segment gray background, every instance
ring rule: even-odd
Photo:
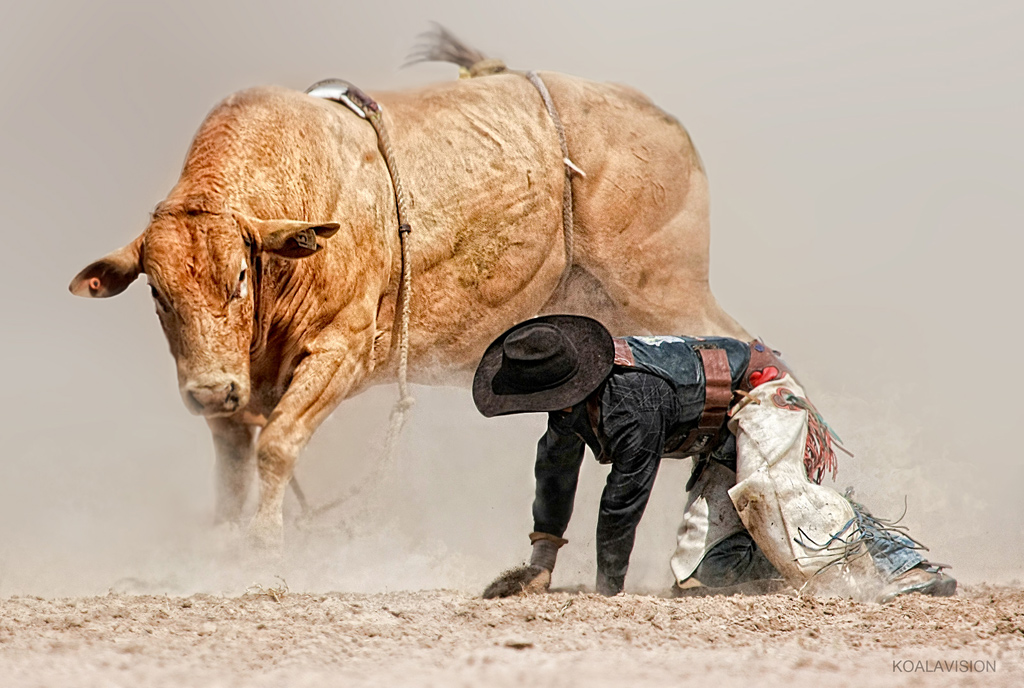
[[[212,513],[212,450],[205,425],[180,405],[171,359],[141,281],[119,298],[94,303],[70,297],[65,284],[83,265],[134,238],[176,177],[191,137],[209,108],[233,90],[268,82],[300,89],[321,78],[340,75],[369,90],[407,87],[455,77],[453,66],[397,67],[431,18],[516,68],[554,70],[635,85],[687,125],[709,170],[713,201],[712,283],[719,300],[744,326],[782,350],[856,457],[841,462],[840,485],[857,484],[859,496],[883,515],[897,515],[908,497],[908,524],[963,581],[1006,580],[1022,575],[1022,472],[1019,433],[1020,290],[1024,9],[1014,2],[701,3],[209,2],[182,0],[164,3],[5,2],[0,9],[0,205],[4,217],[0,359],[4,361],[0,478],[0,593],[78,593],[108,589],[237,590],[255,577],[207,527]],[[384,513],[351,535],[324,525],[313,535],[291,533],[289,559],[276,569],[293,588],[367,590],[445,586],[476,590],[499,570],[527,555],[533,445],[544,418],[479,419],[464,390],[416,388],[419,399],[394,484],[378,499]],[[364,474],[377,453],[394,389],[383,386],[343,405],[315,438],[297,470],[314,502],[324,502]],[[688,464],[665,465],[634,555],[630,589],[665,589]],[[604,469],[589,460],[555,584],[590,583],[593,575],[593,526]]]

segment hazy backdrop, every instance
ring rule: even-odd
[[[192,135],[211,106],[232,91],[264,83],[301,89],[321,78],[341,76],[368,90],[406,87],[456,77],[453,66],[398,67],[430,19],[516,68],[554,70],[637,86],[687,126],[709,171],[713,203],[712,285],[722,305],[746,327],[781,350],[857,458],[841,458],[839,485],[856,484],[861,498],[883,515],[898,515],[907,496],[909,526],[964,581],[1021,578],[1024,553],[1020,425],[1022,193],[1024,186],[1024,6],[1017,2],[575,2],[221,2],[177,0],[170,2],[5,2],[0,8],[0,201],[5,260],[0,271],[3,449],[0,458],[0,593],[65,594],[125,589],[237,591],[252,580],[207,532],[212,515],[212,446],[204,423],[185,412],[176,389],[174,367],[142,280],[118,298],[90,302],[69,296],[65,285],[82,266],[137,236],[149,212],[174,184]],[[292,588],[366,590],[447,586],[476,591],[500,569],[527,556],[534,442],[544,427],[540,416],[485,420],[477,416],[466,390],[416,388],[418,404],[404,442],[397,481],[379,501],[386,516],[349,534],[325,527],[310,537],[290,532],[292,562],[278,570]],[[365,473],[379,446],[395,390],[384,386],[345,403],[317,434],[296,471],[314,502],[322,504]],[[670,584],[667,561],[682,508],[688,462],[666,464],[640,533],[628,587],[661,590]],[[595,509],[605,469],[588,459],[556,585],[592,583]]]

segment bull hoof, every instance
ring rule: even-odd
[[[217,519],[214,523],[212,530],[215,534],[220,534],[227,538],[232,537],[236,538],[241,536],[244,531],[242,523],[238,520],[226,519]]]
[[[244,544],[244,530],[241,524],[236,521],[222,521],[215,523],[209,532],[208,543],[219,551],[236,551]]]
[[[269,524],[255,520],[249,526],[246,539],[250,549],[259,552],[272,553],[279,553],[283,546],[283,525],[274,523]]]

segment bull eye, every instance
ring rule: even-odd
[[[163,312],[167,312],[168,309],[164,302],[160,296],[159,293],[153,284],[149,284],[150,291],[153,299],[156,304],[159,311]]]
[[[246,298],[248,290],[247,273],[247,265],[243,258],[240,272],[238,276],[238,281],[234,290],[232,296],[236,298]]]

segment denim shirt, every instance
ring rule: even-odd
[[[667,438],[678,435],[695,424],[700,414],[700,408],[686,410],[673,386],[660,376],[640,370],[615,368],[596,393],[600,408],[600,438],[594,430],[584,402],[578,403],[568,412],[550,412],[547,430],[538,443],[535,468],[536,490],[533,508],[534,530],[562,537],[570,519],[585,447],[589,446],[597,457],[604,451],[611,461],[611,469],[601,498],[597,532],[598,569],[608,576],[625,576],[637,526],[648,501]]]

